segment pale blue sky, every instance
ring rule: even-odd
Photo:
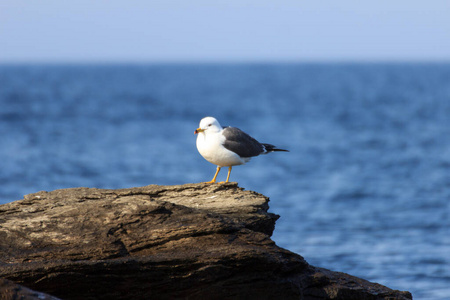
[[[221,61],[327,61],[442,60],[450,61],[450,0],[410,1],[362,1],[350,0],[332,1],[216,0],[174,0],[156,1],[78,0],[72,1],[50,0],[0,0],[0,62],[143,62],[188,61],[202,62]]]

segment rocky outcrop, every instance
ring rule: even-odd
[[[268,198],[255,192],[245,191],[233,183],[223,184],[190,184],[178,186],[159,186],[153,185],[137,188],[110,190],[79,188],[42,192],[25,196],[23,200],[0,205],[0,276],[32,289],[65,299],[352,299],[411,299],[410,293],[398,291],[348,275],[311,266],[299,255],[278,247],[270,238],[278,216],[268,212]]]

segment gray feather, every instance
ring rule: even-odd
[[[227,149],[237,154],[241,157],[250,157],[257,156],[265,152],[263,145],[258,142],[258,141],[247,134],[238,128],[232,127],[225,127],[223,131],[223,135],[224,135],[226,139],[223,145]]]

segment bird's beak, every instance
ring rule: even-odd
[[[205,129],[199,128],[197,128],[194,133],[197,134],[205,131]]]

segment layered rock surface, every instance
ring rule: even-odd
[[[176,186],[157,186],[112,190],[77,188],[35,193],[27,196],[22,200],[0,205],[0,276],[32,289],[65,299],[306,299],[412,299],[410,293],[398,291],[348,275],[311,266],[300,256],[277,246],[270,238],[278,216],[268,212],[268,198],[255,192],[245,191],[233,183],[223,184],[191,184]]]

